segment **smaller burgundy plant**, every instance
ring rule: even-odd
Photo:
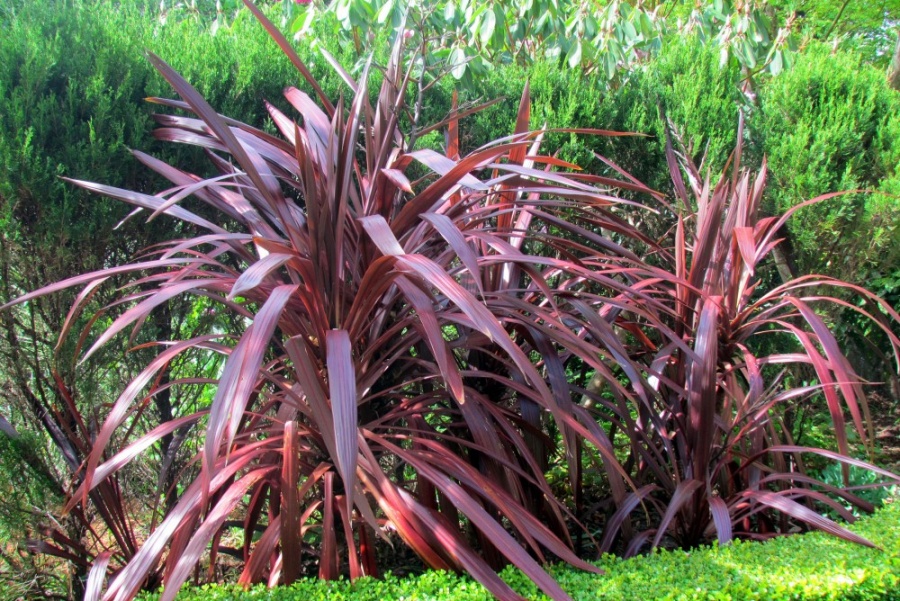
[[[735,537],[761,539],[812,527],[867,546],[871,544],[823,515],[826,509],[853,523],[854,516],[840,500],[869,513],[875,509],[849,487],[848,468],[855,465],[882,476],[882,487],[900,482],[898,476],[855,457],[846,431],[850,426],[870,455],[873,438],[864,382],[853,370],[819,309],[830,304],[853,309],[883,329],[897,357],[900,342],[887,323],[900,321],[897,312],[882,299],[858,286],[824,276],[808,275],[765,290],[761,263],[781,241],[778,236],[787,219],[798,209],[837,196],[831,193],[802,203],[780,217],[762,217],[760,207],[766,182],[766,162],[756,176],[740,167],[741,145],[733,152],[731,173],[723,173],[714,187],[685,155],[675,153],[670,140],[666,149],[678,205],[668,250],[653,258],[667,275],[642,288],[634,302],[656,317],[651,328],[643,328],[638,313],[631,327],[641,327],[645,335],[632,337],[628,359],[644,366],[626,392],[611,399],[593,395],[599,419],[621,431],[631,475],[639,489],[628,494],[607,524],[601,547],[606,552],[624,531],[627,555],[663,543],[691,547],[717,538],[721,545]],[[835,450],[799,446],[792,441],[791,430],[782,419],[785,409],[814,393],[824,396],[837,445]],[[846,486],[839,488],[815,478],[804,466],[810,457],[841,463]],[[782,376],[792,365],[812,368],[818,383],[797,387],[787,386]],[[641,506],[651,515],[640,530],[626,529],[628,517]],[[865,303],[856,306],[827,290],[849,290]],[[792,339],[797,348],[784,350],[785,337]],[[617,378],[630,377],[620,361]]]

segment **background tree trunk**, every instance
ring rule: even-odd
[[[898,39],[895,48],[888,77],[890,87],[896,90],[900,90],[900,30],[898,30]]]

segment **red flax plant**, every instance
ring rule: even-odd
[[[634,253],[591,232],[602,228],[641,241],[614,212],[621,201],[608,193],[608,185],[646,191],[640,184],[556,173],[569,165],[540,153],[540,133],[529,133],[526,88],[515,134],[459,158],[453,142],[447,156],[431,150],[409,151],[399,124],[412,68],[402,70],[400,45],[395,48],[375,105],[368,103],[367,69],[358,81],[338,70],[354,94],[351,102],[332,104],[282,36],[252,4],[248,4],[313,88],[320,104],[294,87],[284,93],[299,115],[299,122],[268,106],[280,138],[218,115],[181,76],[155,55],[149,58],[182,99],[152,101],[193,115],[158,115],[157,138],[204,147],[220,174],[205,180],[135,151],[136,158],[174,184],[156,196],[73,179],[74,184],[188,224],[202,233],[153,248],[133,263],[67,279],[20,298],[17,303],[71,286],[86,286],[86,294],[112,275],[130,273],[137,277],[118,302],[128,307],[94,340],[87,357],[130,327],[134,333],[154,310],[182,294],[205,297],[250,323],[242,334],[211,332],[180,341],[159,341],[160,354],[121,392],[92,443],[67,510],[85,506],[96,489],[163,437],[191,424],[203,430],[195,478],[184,472],[179,499],[133,555],[105,551],[94,564],[87,586],[89,598],[130,599],[149,583],[162,582],[169,600],[205,560],[213,571],[228,517],[242,515],[244,533],[241,583],[289,583],[303,575],[304,557],[314,560],[320,578],[337,578],[344,565],[351,578],[377,574],[376,538],[392,530],[431,567],[467,571],[501,599],[519,598],[494,572],[507,562],[516,565],[554,599],[569,598],[539,564],[553,557],[596,572],[574,554],[568,529],[571,513],[543,476],[558,446],[545,427],[553,421],[566,457],[575,457],[584,439],[604,457],[615,498],[624,499],[630,483],[601,427],[573,402],[562,359],[574,355],[599,370],[604,366],[593,345],[584,344],[580,323],[592,319],[611,329],[589,301],[569,301],[583,283],[616,294],[648,274]],[[227,356],[210,406],[114,444],[114,433],[129,429],[135,412],[164,387],[157,375],[178,356],[198,349]],[[190,196],[222,215],[222,226],[181,205]],[[414,161],[433,174],[413,183],[406,173]],[[578,491],[578,462],[570,461],[570,482]],[[577,204],[582,225],[565,219]]]
[[[765,162],[756,177],[740,167],[740,142],[733,155],[733,168],[712,187],[690,160],[676,154],[668,143],[667,156],[680,209],[668,253],[661,253],[657,263],[670,275],[642,289],[645,295],[667,306],[657,317],[674,336],[644,328],[645,336],[634,337],[629,357],[644,363],[648,378],[637,382],[646,392],[631,394],[632,405],[594,395],[602,417],[623,432],[635,486],[608,522],[600,548],[608,551],[623,530],[627,554],[637,553],[645,544],[692,546],[715,539],[723,545],[735,537],[758,539],[809,528],[819,529],[860,544],[871,544],[822,515],[829,508],[851,523],[855,518],[838,499],[871,513],[874,507],[849,488],[848,471],[852,464],[882,475],[884,486],[900,482],[898,476],[853,457],[846,430],[850,424],[871,452],[872,435],[863,382],[854,372],[817,308],[830,303],[852,308],[880,326],[890,340],[896,358],[900,342],[885,322],[900,317],[886,302],[862,288],[824,276],[804,276],[767,290],[760,275],[760,264],[780,241],[777,234],[794,211],[837,195],[832,193],[800,204],[781,217],[762,217],[759,208],[766,182]],[[802,447],[793,443],[790,430],[781,419],[785,407],[811,394],[823,394],[835,433],[837,450]],[[804,459],[814,455],[843,464],[844,488],[833,487],[813,477],[805,468]],[[800,387],[785,386],[778,371],[793,364],[811,367],[819,384]],[[830,290],[850,290],[865,302],[862,308],[822,292]],[[635,531],[625,527],[640,504],[647,511],[646,527]],[[796,341],[797,351],[784,350],[785,335]],[[684,184],[679,159],[689,185]]]

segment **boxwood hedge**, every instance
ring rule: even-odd
[[[627,559],[605,556],[596,563],[605,571],[605,575],[595,575],[563,567],[554,568],[552,572],[566,591],[576,600],[734,600],[801,601],[824,600],[900,600],[900,501],[887,504],[874,515],[858,520],[851,528],[880,547],[868,548],[817,532],[756,542],[737,541],[726,546],[655,552],[650,555]],[[403,578],[389,576],[383,579],[365,578],[355,581],[324,582],[309,579],[296,582],[292,586],[269,589],[258,587],[246,591],[237,586],[206,586],[183,591],[177,598],[181,601],[377,601],[389,599],[459,601],[487,601],[492,597],[484,588],[469,579],[452,573],[431,571],[418,576]],[[502,576],[527,599],[545,599],[531,582],[515,570],[508,569]]]

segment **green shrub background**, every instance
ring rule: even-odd
[[[142,100],[150,95],[170,96],[169,87],[142,56],[145,49],[156,52],[191,82],[220,113],[261,127],[267,124],[263,98],[286,110],[280,91],[287,85],[305,86],[287,59],[246,11],[212,36],[209,21],[187,15],[160,23],[150,2],[130,1],[111,11],[109,2],[76,0],[66,3],[23,3],[0,14],[7,32],[0,42],[0,207],[6,232],[22,227],[36,243],[75,249],[87,241],[111,242],[109,229],[126,212],[117,202],[93,197],[58,180],[63,175],[146,191],[159,186],[126,149],[139,148],[191,171],[206,171],[206,158],[151,139],[153,106]],[[527,69],[514,65],[497,67],[462,93],[462,102],[504,97],[505,101],[462,122],[462,148],[470,150],[487,141],[509,134],[524,83],[530,81],[533,127],[588,127],[644,133],[650,137],[610,138],[553,134],[545,145],[589,170],[603,170],[593,152],[609,157],[648,185],[668,192],[668,172],[664,157],[666,116],[696,159],[714,172],[721,170],[734,146],[739,109],[748,113],[745,160],[758,165],[764,153],[776,185],[771,187],[770,211],[783,211],[801,200],[830,191],[863,188],[900,193],[896,167],[900,157],[900,97],[885,84],[883,73],[851,53],[814,45],[801,54],[794,69],[776,78],[752,83],[758,104],[753,108],[741,91],[742,75],[734,63],[719,65],[719,54],[689,37],[666,45],[660,55],[632,73],[620,87],[611,90],[597,79],[546,61]],[[838,271],[843,267],[819,252],[822,235],[828,238],[830,248],[855,251],[849,279],[876,271],[883,275],[898,261],[894,223],[896,199],[885,195],[852,195],[802,213],[790,225],[800,269]],[[313,46],[329,43],[326,23],[320,37],[302,41],[298,49],[331,98],[348,91]],[[426,103],[423,124],[446,116],[454,80],[448,77]],[[357,61],[351,50],[332,44],[329,50],[352,71]],[[872,255],[867,248],[872,241],[882,252]],[[135,228],[139,241],[147,228]]]
[[[761,89],[759,107],[751,125],[761,149],[768,158],[774,185],[770,188],[769,211],[783,212],[800,201],[833,191],[862,189],[896,194],[900,189],[897,166],[900,161],[900,95],[886,85],[884,72],[865,63],[856,55],[845,52],[833,53],[827,45],[813,44],[800,56],[792,70],[769,82]],[[887,264],[896,269],[898,250],[896,242],[897,199],[879,194],[854,194],[840,197],[798,214],[789,224],[799,269],[846,277],[848,271],[859,280]]]

